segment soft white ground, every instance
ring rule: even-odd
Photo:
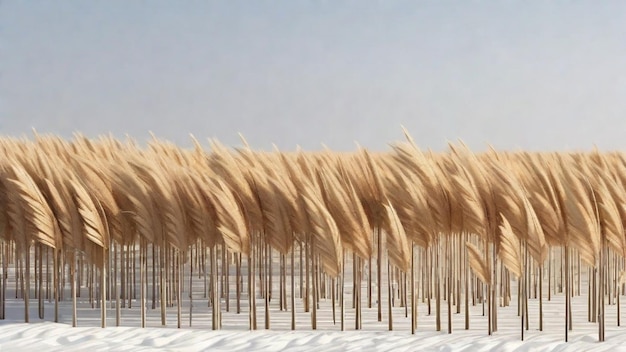
[[[176,308],[168,308],[168,327],[161,327],[158,310],[148,310],[148,322],[151,327],[143,329],[139,328],[138,308],[122,310],[122,327],[115,327],[114,310],[109,310],[108,328],[99,328],[99,310],[85,307],[79,311],[79,327],[71,328],[71,312],[67,303],[62,306],[61,323],[52,323],[52,305],[47,304],[45,321],[38,320],[35,300],[31,311],[32,321],[29,325],[19,321],[22,311],[21,301],[9,302],[9,313],[12,319],[0,322],[0,350],[5,351],[135,351],[156,349],[175,351],[259,351],[416,351],[626,351],[626,327],[617,327],[615,323],[615,306],[607,306],[607,327],[606,342],[597,343],[597,325],[586,322],[586,301],[577,297],[574,301],[575,320],[569,343],[563,342],[563,329],[562,298],[558,297],[552,301],[545,303],[545,327],[543,332],[538,331],[536,304],[531,305],[531,324],[524,341],[520,341],[520,322],[515,306],[499,309],[499,331],[492,336],[487,336],[485,320],[480,306],[472,307],[471,330],[463,330],[463,314],[453,315],[453,334],[434,331],[434,316],[426,316],[426,305],[421,303],[417,334],[411,336],[409,320],[404,317],[404,308],[396,307],[394,311],[394,331],[388,331],[386,309],[381,323],[376,321],[376,308],[365,309],[364,330],[354,331],[354,315],[348,310],[346,317],[346,332],[339,331],[339,322],[334,326],[329,305],[322,304],[318,331],[311,331],[309,315],[300,311],[298,315],[298,331],[289,331],[290,313],[271,308],[271,330],[263,330],[263,302],[259,300],[259,331],[247,331],[247,314],[224,313],[222,331],[210,331],[210,311],[206,306],[206,301],[197,300],[194,304],[193,327],[189,327],[188,315],[184,314],[183,329],[176,329]],[[443,326],[445,331],[447,325],[444,313]]]
[[[417,333],[411,336],[409,319],[405,317],[405,307],[395,307],[393,313],[394,331],[388,331],[387,298],[383,295],[383,321],[378,323],[376,307],[367,308],[365,292],[363,298],[364,314],[362,331],[354,331],[354,311],[351,307],[350,285],[346,283],[346,331],[340,331],[339,311],[337,307],[337,324],[333,324],[330,300],[321,302],[318,320],[318,330],[311,331],[309,313],[304,313],[300,305],[297,311],[297,331],[290,331],[291,312],[279,310],[276,291],[270,308],[271,330],[264,330],[264,300],[257,300],[259,331],[248,331],[247,302],[242,302],[242,314],[236,314],[234,296],[231,290],[230,312],[226,313],[223,301],[223,330],[212,332],[210,309],[203,295],[203,284],[196,277],[194,282],[193,325],[189,326],[189,301],[184,300],[182,328],[177,330],[176,307],[168,308],[167,326],[162,328],[158,309],[152,310],[148,301],[148,328],[139,328],[139,310],[135,301],[132,309],[122,309],[121,327],[115,327],[115,308],[108,309],[107,329],[100,328],[100,310],[91,308],[87,302],[80,302],[78,328],[71,328],[71,301],[61,302],[60,323],[53,323],[53,303],[46,302],[45,319],[39,320],[37,313],[37,300],[31,300],[31,323],[23,324],[23,301],[13,299],[7,300],[7,320],[0,321],[0,351],[149,351],[156,350],[181,351],[436,351],[626,351],[626,327],[616,327],[616,305],[607,306],[606,342],[597,343],[597,325],[587,322],[587,296],[575,297],[573,301],[574,327],[568,343],[564,343],[564,297],[558,294],[548,303],[544,285],[544,332],[538,331],[538,300],[530,300],[530,329],[525,332],[525,340],[520,342],[520,319],[517,315],[517,300],[511,306],[499,308],[499,331],[492,336],[487,336],[486,321],[480,305],[471,308],[470,330],[464,330],[464,314],[453,314],[453,334],[447,334],[447,304],[442,302],[442,332],[435,332],[434,299],[432,316],[427,315],[427,305],[420,301]],[[9,288],[6,295],[14,297],[15,291]]]

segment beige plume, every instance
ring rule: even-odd
[[[218,179],[215,186],[210,189],[215,200],[214,204],[217,215],[217,229],[222,234],[222,238],[226,246],[232,250],[238,252],[245,253],[249,253],[249,241],[243,214],[234,195],[226,184],[226,183]]]
[[[302,199],[305,205],[309,222],[309,227],[313,238],[316,251],[320,254],[325,271],[332,277],[336,277],[339,273],[342,261],[343,251],[340,234],[336,224],[330,213],[323,204],[319,196],[318,197],[310,187],[302,197]]]
[[[486,260],[482,256],[479,249],[473,244],[469,242],[466,242],[466,247],[468,251],[468,256],[469,264],[472,270],[477,277],[485,284],[491,284],[489,266]]]
[[[53,248],[60,248],[62,245],[62,237],[56,219],[49,205],[40,190],[25,169],[16,163],[11,166],[14,178],[6,179],[10,185],[12,190],[9,195],[13,203],[20,206],[23,211],[12,213],[13,217],[18,216],[22,216],[24,220],[19,220],[15,219],[15,222],[25,221],[24,228],[26,238],[34,240]]]
[[[411,260],[411,249],[403,226],[392,204],[388,201],[384,205],[387,212],[387,217],[384,223],[384,228],[387,235],[386,240],[386,244],[390,261],[395,265],[405,272],[408,270]]]
[[[518,236],[515,235],[511,226],[504,215],[501,214],[502,223],[499,227],[501,232],[499,250],[499,256],[506,268],[517,277],[521,277],[523,269],[520,244]]]
[[[84,234],[88,240],[101,247],[105,248],[109,248],[109,238],[108,233],[101,209],[98,205],[97,200],[92,199],[92,197],[81,183],[76,180],[71,180],[70,184],[72,188],[71,190],[77,206],[80,215],[83,222],[83,228]]]

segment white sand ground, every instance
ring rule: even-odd
[[[79,328],[71,327],[71,301],[61,302],[60,323],[53,323],[53,303],[46,301],[44,320],[39,319],[37,313],[37,300],[31,300],[31,323],[23,324],[23,301],[14,299],[15,289],[8,290],[7,313],[8,320],[0,321],[0,351],[150,351],[154,350],[177,351],[417,351],[626,351],[626,326],[616,327],[616,305],[606,306],[606,342],[597,342],[597,324],[587,322],[587,297],[583,296],[573,298],[574,320],[569,342],[564,343],[564,297],[559,293],[548,303],[544,284],[544,331],[538,331],[538,300],[532,299],[529,304],[530,328],[525,333],[525,341],[520,341],[520,319],[517,315],[517,300],[513,301],[511,306],[499,308],[499,331],[488,337],[481,304],[471,307],[470,330],[464,330],[464,314],[453,314],[453,334],[447,334],[447,303],[442,301],[442,332],[435,331],[434,301],[432,315],[427,315],[427,304],[419,302],[418,330],[414,336],[410,332],[410,320],[405,317],[405,308],[396,306],[393,311],[394,331],[388,331],[387,297],[383,294],[383,320],[378,323],[376,307],[367,308],[366,287],[363,283],[363,330],[354,331],[354,311],[351,307],[350,283],[346,283],[346,331],[340,331],[338,306],[335,325],[332,319],[331,300],[321,300],[318,318],[318,330],[311,330],[310,313],[304,313],[298,297],[297,331],[290,331],[291,312],[279,310],[276,292],[270,308],[271,330],[264,330],[264,301],[257,299],[259,331],[248,331],[247,301],[243,301],[241,314],[235,314],[234,282],[231,290],[230,312],[225,312],[225,305],[222,300],[223,328],[218,331],[211,331],[211,312],[203,293],[203,281],[194,279],[193,322],[189,327],[189,300],[184,300],[181,330],[177,328],[176,306],[168,308],[167,326],[161,326],[159,308],[151,310],[151,300],[147,302],[147,328],[140,328],[140,313],[136,301],[132,309],[122,308],[121,326],[115,327],[115,307],[108,308],[107,328],[100,328],[100,308],[93,309],[83,296],[79,306]]]

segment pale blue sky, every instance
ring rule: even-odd
[[[448,140],[462,139],[478,151],[489,142],[500,149],[562,150],[591,148],[596,143],[601,149],[623,149],[626,144],[626,1],[155,1],[26,1],[4,0],[0,4],[0,135],[29,134],[32,128],[68,137],[76,130],[91,136],[109,133],[145,140],[149,131],[187,147],[189,132],[203,140],[211,136],[231,145],[239,145],[237,133],[241,131],[255,148],[270,149],[273,142],[286,151],[300,145],[307,149],[318,149],[322,143],[339,150],[353,150],[355,141],[374,149],[385,149],[388,143],[402,138],[401,124],[407,127],[420,147],[442,149]]]

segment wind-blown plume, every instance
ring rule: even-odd
[[[523,269],[522,266],[520,240],[513,232],[511,226],[505,217],[501,214],[502,223],[499,227],[500,231],[501,231],[499,251],[499,256],[506,268],[517,277],[521,277]]]
[[[60,248],[62,245],[62,239],[56,219],[49,205],[40,190],[25,169],[16,163],[12,164],[13,178],[7,179],[11,189],[9,196],[14,204],[18,204],[22,208],[21,212],[11,213],[16,223],[21,221],[14,218],[21,216],[25,222],[24,227],[26,238],[32,239],[52,248]]]
[[[469,264],[471,268],[474,273],[482,282],[486,284],[491,284],[489,266],[487,262],[482,256],[479,249],[473,244],[467,241],[466,246],[468,253],[468,258]]]
[[[410,248],[404,228],[392,204],[389,201],[384,205],[387,212],[387,217],[384,225],[385,231],[387,234],[386,241],[389,257],[392,263],[404,271],[408,270],[411,260],[411,253]]]

